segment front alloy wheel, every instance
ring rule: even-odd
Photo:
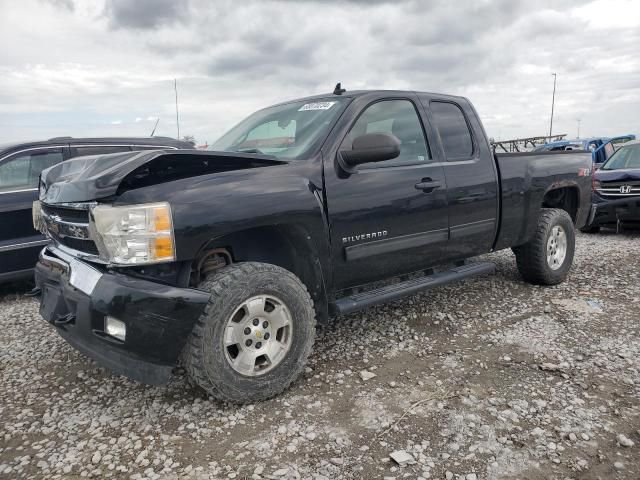
[[[231,316],[227,322],[224,337],[224,345],[227,361],[236,372],[246,376],[254,376],[263,375],[280,364],[290,350],[292,337],[292,325],[291,313],[284,303],[275,296],[259,295],[250,298],[241,305]]]
[[[314,341],[316,323],[313,302],[304,284],[292,273],[275,265],[253,262],[244,262],[224,267],[209,276],[199,285],[199,289],[211,292],[209,303],[195,325],[182,356],[183,365],[190,378],[212,396],[220,400],[239,404],[265,400],[285,390],[303,371]]]

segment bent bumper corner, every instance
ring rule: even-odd
[[[591,227],[608,226],[614,226],[621,222],[630,223],[640,223],[640,197],[634,197],[612,200],[598,199],[592,203],[589,219],[587,226]]]
[[[41,291],[40,315],[55,327],[57,331],[69,344],[101,365],[116,373],[140,382],[150,384],[161,384],[168,380],[195,322],[204,309],[209,299],[208,293],[192,289],[175,287],[108,271],[85,263],[52,246],[47,246],[41,253],[35,272],[36,282]],[[107,334],[105,330],[105,320],[107,316],[120,320],[126,327],[126,335],[123,341]]]

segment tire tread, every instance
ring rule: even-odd
[[[317,321],[313,302],[306,286],[292,273],[274,265],[256,262],[242,262],[225,267],[207,277],[197,288],[211,293],[211,297],[195,324],[182,356],[182,365],[191,379],[211,396],[217,400],[240,404],[266,400],[275,396],[288,388],[291,384],[304,370],[309,356],[312,352],[313,340],[303,352],[301,358],[297,361],[293,370],[294,374],[288,376],[287,380],[279,383],[270,389],[265,389],[250,398],[246,396],[238,397],[231,397],[227,394],[220,391],[207,375],[204,357],[204,331],[215,307],[215,299],[221,297],[230,286],[243,283],[243,278],[265,271],[272,271],[277,270],[279,274],[288,276],[302,287],[304,294],[302,300],[312,313],[312,332],[316,327]]]
[[[565,217],[563,221],[567,221],[573,225],[572,221],[567,212],[561,209],[543,208],[540,213],[534,234],[528,242],[513,249],[516,256],[517,267],[524,280],[530,283],[541,285],[554,285],[560,283],[565,278],[556,276],[547,265],[546,252],[547,233],[552,226],[557,223],[559,217]],[[573,247],[571,247],[571,252],[567,252],[567,255],[571,254],[571,260],[573,257]],[[570,232],[566,232],[569,237]],[[568,237],[568,242],[571,241]]]

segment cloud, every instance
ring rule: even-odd
[[[65,9],[68,11],[73,12],[75,8],[75,6],[73,0],[40,0],[44,3],[47,3],[60,8]]]
[[[162,25],[170,25],[175,22],[184,20],[188,13],[188,0],[107,0],[105,7],[105,14],[112,28],[154,29]]]
[[[538,0],[534,6],[523,0],[336,1],[230,0],[159,0],[75,2],[68,0],[23,0],[4,4],[0,24],[0,44],[11,46],[0,51],[0,141],[39,136],[109,134],[112,119],[160,119],[156,135],[177,135],[173,79],[178,78],[181,133],[194,134],[199,142],[210,142],[254,109],[292,98],[330,91],[339,80],[346,89],[379,88],[420,90],[465,95],[475,103],[490,136],[499,138],[540,135],[548,131],[553,71],[558,74],[554,130],[575,136],[578,118],[582,118],[581,133],[594,136],[640,131],[636,112],[640,107],[640,4],[631,0],[561,1]],[[148,134],[148,122],[129,120],[117,126],[119,134]]]

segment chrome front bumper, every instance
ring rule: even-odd
[[[39,258],[39,262],[55,271],[59,271],[68,281],[70,285],[81,291],[87,295],[91,295],[103,274],[98,270],[68,254],[62,250],[53,246],[46,246],[40,253]]]

